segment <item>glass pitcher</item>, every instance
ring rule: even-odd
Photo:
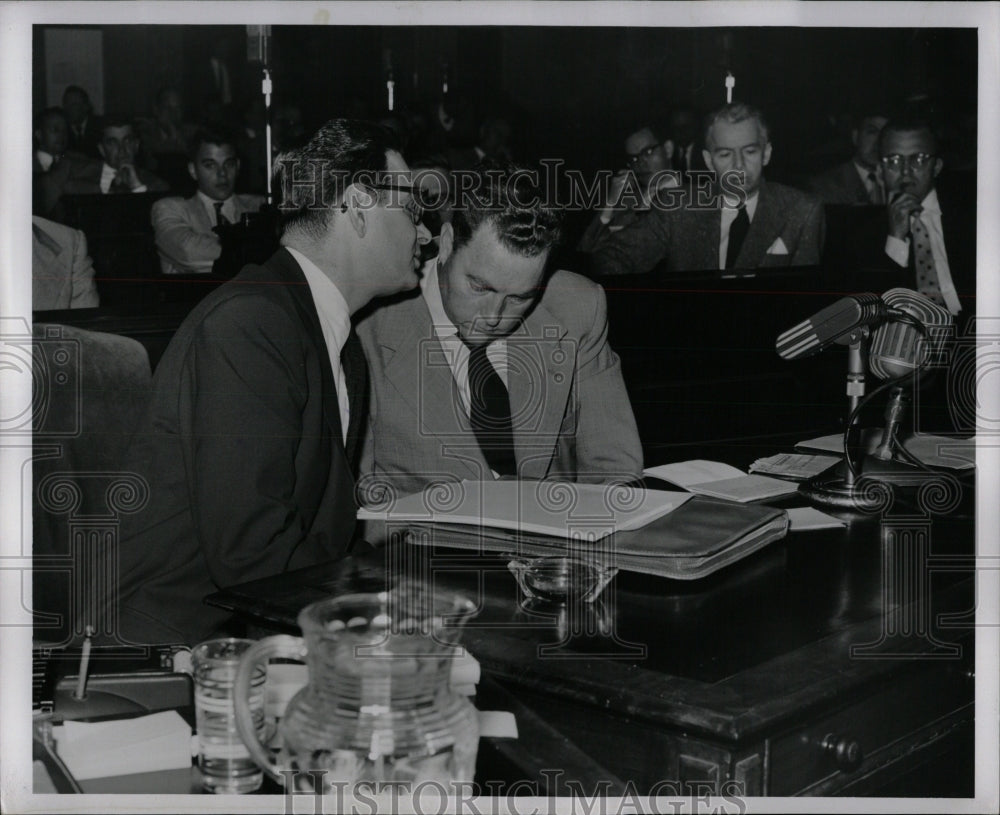
[[[283,785],[291,778],[296,789],[328,793],[335,785],[436,782],[450,792],[452,783],[473,781],[479,737],[478,714],[467,698],[450,690],[450,671],[462,627],[475,610],[475,604],[460,595],[430,591],[419,585],[401,584],[389,591],[341,596],[313,603],[298,614],[303,637],[273,636],[260,641],[244,654],[235,681],[236,724],[251,755],[272,779]],[[251,678],[256,665],[271,658],[303,659],[308,665],[309,683],[292,698],[279,725],[280,747],[276,756],[259,741],[248,702]]]

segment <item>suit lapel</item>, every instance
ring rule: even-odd
[[[564,341],[566,330],[551,313],[540,303],[525,320],[520,329],[507,339],[508,385],[516,456],[521,474],[530,478],[541,478],[546,475],[560,431],[571,389],[575,380],[576,348]]]
[[[61,262],[60,256],[64,248],[43,229],[33,222],[32,226],[33,238],[33,256],[38,256],[38,262],[32,265],[46,272],[45,276],[40,278],[33,277],[33,297],[36,292],[48,302],[59,302],[65,287],[71,283],[71,274],[58,274],[50,277],[55,269],[68,265]]]
[[[199,231],[206,232],[210,232],[215,226],[212,222],[202,202],[197,193],[186,201],[190,212],[195,222],[199,227]],[[294,264],[294,259],[288,254],[289,260]]]
[[[709,210],[689,210],[684,218],[678,219],[681,229],[675,229],[679,260],[677,268],[687,270],[719,269],[719,248],[721,237],[721,211],[716,208]]]
[[[759,189],[759,197],[757,207],[747,235],[736,262],[738,268],[757,268],[762,266],[767,252],[776,237],[781,235],[782,219],[774,204],[773,198],[766,184],[762,179]]]

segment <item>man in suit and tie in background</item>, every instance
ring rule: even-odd
[[[81,86],[71,85],[65,89],[62,99],[62,106],[66,116],[69,128],[69,149],[94,158],[100,157],[98,146],[102,129],[102,124],[99,118],[93,115],[93,109],[87,92]]]
[[[179,328],[155,371],[150,402],[126,458],[125,468],[148,481],[148,502],[122,520],[119,584],[108,601],[120,607],[119,639],[138,643],[197,642],[227,630],[228,615],[202,605],[202,597],[221,588],[342,557],[352,546],[356,512],[354,472],[366,410],[367,367],[350,318],[371,299],[415,287],[420,244],[430,239],[409,192],[409,170],[386,129],[358,120],[331,120],[306,145],[278,156],[276,167],[283,223],[282,248],[263,265],[250,265],[199,303]]]
[[[851,158],[812,178],[809,183],[809,190],[826,204],[841,205],[881,205],[886,201],[879,176],[879,135],[888,119],[882,112],[869,111],[859,117],[851,133],[854,152]]]
[[[533,182],[512,167],[478,167],[471,190],[466,177],[449,223],[442,224],[438,257],[425,264],[420,291],[379,306],[359,323],[358,332],[372,367],[370,425],[362,459],[363,483],[375,503],[387,495],[415,492],[433,482],[511,477],[605,483],[641,478],[642,452],[618,357],[608,344],[606,301],[602,287],[567,270],[546,274],[549,254],[560,238],[557,214],[545,206]]]
[[[32,310],[37,311],[57,309],[84,308],[95,308],[99,306],[99,297],[94,278],[94,269],[87,248],[87,242],[84,232],[35,216],[32,219]]]
[[[192,274],[209,273],[223,251],[216,227],[223,224],[239,222],[243,214],[257,212],[265,200],[260,195],[236,194],[234,190],[240,168],[234,137],[222,131],[202,130],[195,137],[188,171],[197,184],[197,191],[189,198],[172,197],[160,199],[152,207],[151,218],[163,274]]]
[[[716,175],[717,187],[709,190],[698,183],[689,193],[682,189],[667,189],[653,199],[651,211],[642,219],[603,240],[592,255],[592,271],[599,276],[648,272],[665,260],[665,272],[743,269],[755,269],[768,266],[810,266],[819,264],[824,235],[824,219],[821,201],[790,187],[764,180],[763,169],[770,161],[772,149],[767,126],[760,112],[747,104],[732,103],[711,114],[707,120],[703,158]]]
[[[57,107],[50,107],[43,110],[36,116],[33,129],[34,145],[32,156],[33,200],[33,213],[52,219],[58,219],[61,215],[57,208],[60,197],[65,193],[78,191],[84,185],[92,185],[94,177],[99,177],[101,162],[69,149],[69,125],[64,111]]]
[[[879,138],[880,172],[886,195],[886,227],[872,247],[878,265],[896,272],[895,284],[915,289],[947,309],[953,316],[966,318],[973,311],[976,288],[975,238],[976,234],[975,189],[961,190],[957,186],[937,185],[944,166],[933,129],[927,121],[899,119],[886,124]]]

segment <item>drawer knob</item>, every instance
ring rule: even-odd
[[[846,736],[830,733],[825,736],[820,744],[821,748],[825,753],[833,758],[838,768],[845,771],[852,771],[858,768],[863,760],[863,752],[860,745],[857,741]]]

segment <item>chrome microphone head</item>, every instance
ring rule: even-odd
[[[881,298],[872,292],[845,297],[828,306],[780,335],[776,341],[776,350],[783,359],[791,360],[811,356],[860,328],[879,322],[885,318],[886,308]]]
[[[923,336],[913,325],[890,316],[888,322],[878,328],[873,334],[869,352],[869,368],[874,375],[882,379],[889,380],[901,378],[926,365],[942,363],[947,345],[947,339],[953,335],[953,318],[949,311],[919,293],[905,288],[895,288],[884,293],[881,297],[889,308],[907,313],[925,326],[927,334]]]

